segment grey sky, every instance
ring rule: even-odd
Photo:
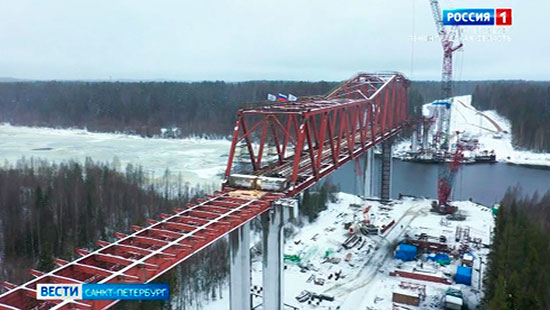
[[[0,76],[36,79],[110,79],[226,80],[277,79],[308,80],[342,80],[359,71],[398,70],[415,79],[440,79],[442,53],[439,41],[411,43],[410,36],[436,35],[428,0],[355,0],[351,1],[323,0],[199,0],[192,1],[146,0],[112,1],[0,0]],[[440,0],[442,8],[473,7],[511,7],[513,11],[513,25],[509,30],[510,42],[465,42],[465,50],[455,61],[455,79],[550,79],[550,41],[546,23],[550,9],[550,0]]]

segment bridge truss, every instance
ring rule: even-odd
[[[149,219],[147,227],[132,226],[133,234],[115,233],[116,242],[97,241],[98,249],[91,251],[77,248],[76,253],[82,257],[70,262],[56,258],[57,269],[46,273],[30,270],[35,279],[19,286],[6,282],[0,283],[8,291],[0,296],[0,310],[55,310],[91,310],[108,309],[118,301],[84,300],[36,300],[37,283],[146,283],[154,280],[183,261],[271,208],[272,202],[280,198],[292,197],[309,187],[345,163],[359,156],[369,149],[398,133],[408,123],[407,108],[407,88],[410,82],[400,73],[379,73],[375,74],[359,74],[343,84],[326,96],[301,97],[298,101],[267,105],[260,108],[242,109],[238,114],[225,176],[231,175],[236,150],[241,142],[248,149],[250,174],[289,179],[290,187],[281,191],[248,191],[227,187],[187,205],[185,209],[176,209],[170,214],[160,214],[158,219]],[[264,150],[270,145],[276,149],[276,159],[270,162],[264,159]]]
[[[235,154],[240,147],[246,147],[249,165],[247,173],[258,175],[288,179],[291,184],[285,194],[292,196],[315,184],[319,180],[350,160],[356,158],[372,147],[398,133],[408,123],[407,106],[407,89],[410,83],[403,75],[396,73],[385,73],[371,74],[361,73],[344,83],[326,96],[300,98],[299,102],[289,102],[264,106],[260,108],[244,109],[239,111],[225,174],[227,179],[231,174]],[[275,150],[275,160],[268,161],[264,160],[268,146]]]

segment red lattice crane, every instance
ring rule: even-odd
[[[454,183],[455,178],[458,171],[461,163],[463,159],[463,147],[460,142],[459,136],[460,132],[456,132],[457,141],[456,148],[454,152],[452,157],[452,161],[448,164],[441,164],[448,166],[442,169],[441,165],[439,169],[438,182],[438,205],[433,207],[436,211],[442,214],[451,214],[456,212],[458,208],[449,205],[452,190]]]
[[[450,135],[450,119],[452,88],[453,60],[453,53],[462,48],[463,44],[460,40],[460,32],[458,27],[454,26],[448,29],[443,26],[442,15],[438,0],[430,0],[431,7],[438,34],[442,45],[443,51],[442,78],[442,95],[443,99],[448,101],[446,105],[442,105],[435,111],[438,111],[437,120],[437,130],[434,136],[434,145],[438,147],[442,151],[444,155],[448,148],[448,143]],[[448,203],[452,189],[455,175],[462,160],[462,148],[457,141],[457,146],[450,165],[440,165],[438,169],[438,211],[446,214],[455,212],[456,208],[451,207]],[[455,46],[455,40],[459,41]]]

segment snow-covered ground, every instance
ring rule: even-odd
[[[460,131],[462,136],[467,136],[478,139],[480,144],[480,150],[495,151],[497,161],[517,164],[539,166],[550,166],[550,153],[538,153],[527,151],[514,149],[512,145],[511,126],[509,120],[499,114],[495,111],[479,111],[471,105],[471,95],[455,97],[451,107],[450,132]],[[405,140],[397,145],[395,151],[396,156],[399,156],[410,150],[411,140]]]
[[[385,205],[372,201],[364,201],[354,195],[338,193],[338,203],[330,203],[328,209],[322,212],[316,221],[298,230],[296,235],[287,240],[284,249],[285,254],[297,255],[302,259],[300,264],[286,261],[284,298],[286,304],[302,309],[338,309],[346,310],[369,309],[392,309],[392,291],[403,290],[398,286],[402,282],[414,283],[426,286],[426,298],[418,307],[404,305],[410,309],[443,309],[442,299],[448,285],[389,276],[390,271],[400,270],[422,272],[441,276],[451,281],[459,260],[453,260],[450,266],[443,267],[438,264],[420,259],[413,262],[403,262],[394,258],[395,247],[406,235],[413,236],[423,233],[437,237],[444,235],[450,248],[457,248],[459,244],[455,242],[455,229],[459,224],[463,229],[470,227],[470,238],[481,238],[483,244],[490,244],[490,232],[494,225],[491,209],[469,202],[458,202],[454,203],[466,217],[466,221],[445,221],[443,217],[429,212],[431,200],[407,198]],[[366,243],[359,249],[361,243],[349,250],[343,249],[342,244],[350,234],[344,227],[344,223],[363,219],[363,210],[368,205],[372,206],[369,212],[371,220],[378,224],[387,223],[391,218],[397,222],[385,234],[367,237],[361,236]],[[471,252],[475,257],[472,286],[459,285],[469,309],[476,309],[482,294],[478,288],[480,276],[478,271],[481,260],[485,261],[489,249],[471,247]],[[298,302],[296,298],[303,290],[335,297],[333,302],[324,301],[319,305]],[[261,261],[255,261],[252,265],[252,280],[254,285],[261,286]],[[227,293],[225,298],[206,305],[204,309],[213,310],[228,309]],[[326,280],[324,285],[319,285],[310,280],[314,277]],[[330,258],[341,259],[338,263],[326,262],[327,253]],[[335,272],[341,272],[343,278],[335,280]],[[255,304],[261,303],[261,298],[255,298]],[[354,203],[360,206],[349,206]],[[309,266],[306,270],[302,266]]]
[[[28,159],[32,157],[45,159],[56,162],[73,159],[83,163],[87,156],[96,161],[107,162],[111,163],[116,157],[120,163],[120,167],[123,171],[127,164],[141,165],[149,176],[162,177],[168,168],[172,176],[176,177],[181,173],[182,181],[194,184],[220,184],[221,180],[220,176],[225,167],[230,144],[228,140],[143,138],[138,136],[108,133],[93,133],[85,130],[71,129],[59,129],[13,126],[6,124],[0,124],[0,165],[13,164],[23,156]]]

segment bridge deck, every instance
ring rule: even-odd
[[[30,271],[37,278],[20,286],[4,282],[0,284],[10,291],[0,295],[0,310],[53,309],[67,309],[94,310],[107,309],[118,301],[88,301],[36,300],[36,285],[42,283],[148,283],[178,264],[270,208],[273,201],[279,198],[294,196],[349,161],[371,148],[401,131],[407,123],[406,109],[408,80],[399,74],[360,74],[345,83],[323,99],[314,99],[301,102],[244,111],[238,118],[225,176],[230,174],[234,152],[239,140],[246,140],[249,151],[253,151],[250,133],[263,124],[261,140],[265,142],[269,121],[273,120],[279,129],[273,128],[274,139],[278,142],[278,134],[284,132],[283,146],[278,155],[284,157],[287,144],[294,147],[294,155],[284,159],[277,164],[260,169],[263,145],[262,141],[258,157],[249,152],[257,175],[271,176],[276,175],[284,177],[295,182],[289,190],[278,193],[272,192],[242,191],[230,189],[210,195],[171,214],[161,214],[158,220],[148,219],[148,227],[131,226],[135,232],[129,235],[114,233],[118,240],[114,242],[97,241],[99,247],[96,251],[75,250],[82,257],[72,262],[57,260],[58,268],[48,273]],[[264,122],[260,122],[248,130],[243,116],[248,113],[265,116]],[[287,116],[287,126],[282,125],[274,114]],[[317,115],[325,126],[316,129]],[[244,134],[239,137],[239,129],[243,129]],[[369,129],[376,129],[374,136]]]
[[[115,304],[117,301],[48,301],[36,300],[36,285],[41,283],[144,283],[152,281],[177,264],[269,209],[271,202],[284,195],[276,193],[233,191],[227,193],[219,192],[205,199],[199,199],[197,203],[183,210],[177,209],[174,214],[160,214],[160,220],[148,220],[149,226],[145,228],[133,226],[134,233],[129,235],[115,233],[119,240],[112,243],[98,241],[99,249],[92,252],[80,249],[76,252],[83,256],[73,262],[57,261],[60,267],[46,274],[36,271],[31,272],[37,278],[19,287],[4,283],[5,287],[12,290],[0,296],[0,310],[50,309],[105,309]]]

